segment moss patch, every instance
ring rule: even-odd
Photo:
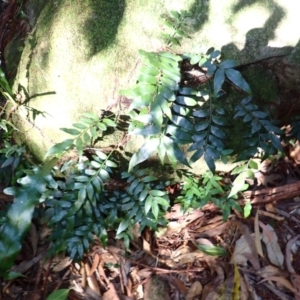
[[[258,102],[259,105],[265,107],[271,102],[275,101],[278,94],[278,90],[276,82],[276,79],[272,73],[261,65],[259,64],[254,64],[243,71],[243,75],[246,80],[250,86],[254,97]]]

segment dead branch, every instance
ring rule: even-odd
[[[252,191],[247,191],[243,193],[244,199],[239,199],[239,203],[241,204],[245,204],[246,202],[250,200],[251,204],[263,204],[272,202],[286,199],[290,199],[300,195],[300,181],[298,181],[298,182],[277,187],[265,188],[260,190]]]

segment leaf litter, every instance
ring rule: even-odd
[[[299,246],[300,235],[296,234],[299,223],[283,216],[281,221],[275,223],[273,217],[261,212],[266,212],[264,207],[254,207],[252,215],[247,219],[241,219],[232,214],[227,221],[223,223],[221,213],[211,203],[200,210],[190,211],[184,214],[177,203],[165,217],[171,221],[165,230],[161,229],[156,233],[146,229],[140,233],[138,227],[134,229],[132,247],[126,251],[122,241],[116,241],[112,231],[108,248],[103,248],[99,240],[95,239],[95,245],[81,262],[74,262],[64,255],[58,255],[50,259],[46,258],[47,246],[45,229],[36,224],[29,233],[24,246],[16,262],[14,270],[25,275],[14,280],[2,282],[1,299],[45,299],[52,291],[60,291],[64,298],[56,299],[117,299],[171,299],[183,299],[300,299],[299,283],[300,279]]]
[[[62,253],[51,258],[47,257],[49,229],[34,221],[14,266],[13,271],[22,276],[9,280],[1,279],[1,290],[0,299],[27,299],[39,300],[58,295],[56,299],[93,299],[116,300],[120,299],[133,300],[168,299],[172,300],[193,299],[300,299],[300,237],[299,233],[300,219],[300,200],[295,195],[295,186],[300,182],[293,182],[293,189],[289,190],[290,183],[269,187],[260,180],[257,185],[252,186],[253,191],[248,191],[242,194],[252,202],[252,211],[249,217],[245,218],[237,211],[233,211],[224,223],[221,211],[212,203],[207,204],[200,209],[183,211],[179,204],[174,204],[164,217],[169,221],[166,228],[158,228],[157,233],[145,228],[141,233],[139,225],[134,226],[132,230],[133,239],[128,250],[121,240],[115,240],[116,232],[109,232],[108,246],[104,248],[95,236],[95,244],[80,262],[75,262]],[[170,195],[179,191],[180,184],[168,188]],[[281,198],[285,187],[287,198]],[[280,197],[276,198],[278,188]],[[3,206],[11,200],[6,199]]]

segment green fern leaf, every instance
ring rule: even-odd
[[[0,276],[5,277],[9,275],[9,270],[13,265],[16,257],[21,249],[24,236],[28,232],[35,207],[39,202],[42,192],[46,190],[47,183],[44,178],[45,174],[48,170],[49,166],[47,164],[47,167],[36,170],[34,174],[26,176],[19,181],[20,187],[14,189],[14,201],[8,210],[6,217],[6,222],[2,226],[0,232]],[[52,163],[50,167],[53,167]]]
[[[204,154],[204,159],[211,172],[214,173],[215,171],[215,163],[213,158],[210,154],[209,151],[205,151]]]
[[[252,93],[250,88],[248,84],[243,77],[239,71],[232,69],[225,69],[225,73],[229,80],[238,87],[244,91],[251,95]]]
[[[155,151],[159,147],[160,141],[158,138],[154,138],[156,139],[151,139],[147,141],[146,142],[132,157],[129,164],[128,172],[129,172],[138,164],[144,161],[150,157]]]
[[[170,138],[166,136],[165,135],[162,139],[162,141],[166,149],[167,154],[172,163],[175,164],[178,162],[189,167],[191,167],[190,166],[187,159],[185,154],[184,153],[179,147],[176,142],[175,142]]]
[[[189,106],[193,106],[197,105],[197,101],[192,98],[184,96],[177,96],[176,98],[176,102],[179,104]]]
[[[226,60],[222,62],[219,64],[219,68],[226,69],[230,69],[235,67],[239,65],[238,64],[235,60],[231,60],[230,59]]]
[[[72,139],[68,139],[51,147],[46,154],[46,158],[57,154],[61,154],[66,151],[70,149],[73,145],[74,140]]]
[[[215,74],[214,77],[214,95],[216,98],[218,94],[221,89],[222,86],[225,80],[225,73],[223,69],[218,69]]]

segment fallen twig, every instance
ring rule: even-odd
[[[243,193],[244,199],[239,199],[239,203],[241,204],[245,204],[249,199],[251,204],[263,204],[281,200],[293,198],[300,195],[300,181],[298,181],[298,182],[282,186],[269,188],[265,188],[260,190],[252,191],[247,191]]]

